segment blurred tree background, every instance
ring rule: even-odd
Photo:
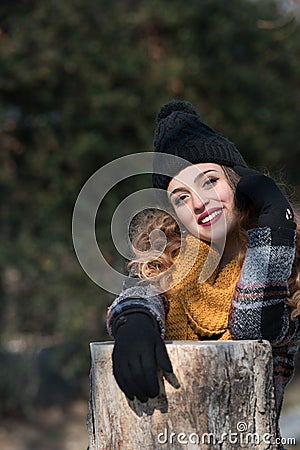
[[[151,150],[156,114],[161,104],[173,98],[189,100],[196,105],[204,120],[234,141],[250,164],[258,168],[268,168],[273,175],[282,177],[292,187],[290,194],[296,202],[300,192],[300,175],[298,168],[300,149],[300,23],[291,2],[263,0],[189,0],[86,0],[9,0],[2,0],[0,7],[0,121],[1,125],[0,172],[1,199],[0,374],[1,414],[21,412],[30,415],[36,402],[61,402],[84,392],[89,368],[89,341],[109,339],[105,329],[106,309],[114,297],[96,286],[81,269],[73,249],[71,231],[72,211],[81,187],[96,170],[115,158],[136,152]],[[147,177],[133,177],[114,189],[103,204],[105,218],[96,226],[100,247],[113,267],[124,267],[122,259],[114,250],[109,235],[110,220],[115,207],[125,196],[151,183]]]

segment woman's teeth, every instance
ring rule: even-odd
[[[199,222],[203,223],[206,223],[210,221],[215,217],[221,213],[223,211],[219,210],[217,211],[216,211],[212,213],[208,216],[204,218],[204,219]]]

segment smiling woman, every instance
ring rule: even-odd
[[[113,371],[119,386],[130,399],[136,397],[142,401],[158,395],[159,389],[157,370],[173,372],[163,339],[182,340],[269,340],[273,348],[274,378],[277,417],[279,417],[285,387],[293,375],[295,354],[300,343],[299,222],[295,217],[292,207],[273,179],[249,168],[235,145],[222,135],[204,124],[194,107],[188,102],[172,101],[162,107],[158,115],[154,143],[155,149],[153,161],[153,187],[165,193],[172,213],[160,210],[147,212],[142,217],[133,240],[133,247],[142,252],[150,248],[150,232],[158,228],[165,233],[167,243],[163,252],[155,260],[142,261],[137,258],[129,263],[130,278],[123,291],[110,307],[107,319],[108,330],[115,339],[113,355]],[[131,285],[132,277],[137,277],[139,282]]]
[[[216,246],[219,241],[227,241],[222,255],[225,259],[227,254],[233,252],[234,241],[230,241],[226,240],[226,235],[230,234],[237,225],[237,217],[235,209],[234,196],[234,192],[229,183],[225,173],[221,166],[213,163],[199,163],[184,169],[176,176],[171,180],[167,189],[170,201],[178,218],[188,231],[193,235],[203,240],[211,242],[213,241]]]

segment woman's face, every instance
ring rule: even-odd
[[[193,235],[201,239],[208,241],[225,239],[229,232],[233,231],[237,223],[234,199],[234,193],[228,182],[222,167],[214,163],[200,163],[188,167],[184,169],[175,177],[171,181],[167,190],[170,201],[178,218],[185,228]]]

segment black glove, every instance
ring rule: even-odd
[[[166,348],[165,344],[159,332],[158,325],[153,317],[143,312],[132,312],[126,311],[115,319],[116,324],[113,328],[113,334],[115,338],[115,343],[112,356],[113,364],[113,372],[116,380],[119,386],[126,396],[132,401],[135,395],[141,402],[146,402],[149,397],[153,398],[157,396],[159,392],[158,375],[157,371],[159,368],[166,372],[173,373],[172,366]]]
[[[233,168],[237,174],[241,175],[241,178],[236,187],[236,201],[237,207],[241,210],[246,209],[251,202],[256,209],[259,216],[258,223],[259,227],[263,227],[268,226],[272,228],[276,228],[281,227],[295,229],[296,225],[294,221],[294,214],[291,206],[273,179],[255,170],[246,168],[239,166],[234,166]]]

